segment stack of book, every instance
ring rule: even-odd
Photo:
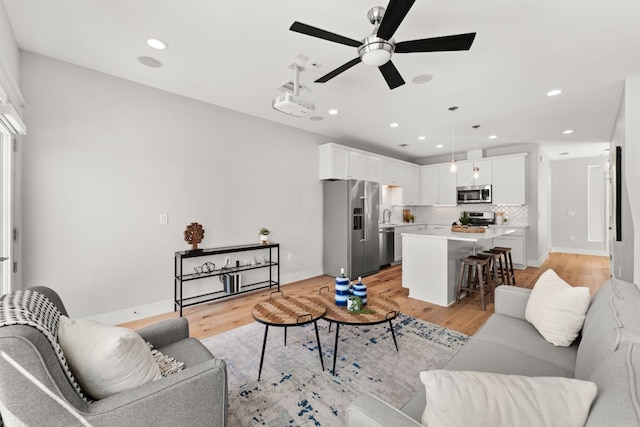
[[[223,288],[226,293],[230,294],[235,293],[240,291],[241,287],[241,273],[225,273],[220,276],[220,279],[223,284]]]

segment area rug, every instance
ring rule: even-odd
[[[287,347],[284,346],[284,328],[270,327],[269,331],[261,380],[257,380],[265,326],[254,323],[202,340],[208,349],[217,357],[224,359],[227,363],[229,392],[229,426],[339,426],[345,424],[345,412],[349,404],[360,394],[371,393],[397,408],[401,406],[422,386],[419,377],[420,371],[439,368],[469,339],[466,335],[401,314],[393,322],[399,350],[396,350],[387,324],[371,326],[341,326],[336,367],[336,376],[332,375],[333,352],[335,329],[329,330],[327,321],[319,320],[318,325],[325,368],[322,372],[313,324],[288,328]]]

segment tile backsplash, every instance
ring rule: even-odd
[[[382,213],[385,208],[391,210],[391,222],[397,223],[402,222],[402,209],[410,209],[415,218],[415,222],[424,222],[434,224],[449,224],[458,219],[463,211],[502,211],[508,220],[507,225],[528,225],[528,208],[526,205],[520,206],[502,206],[487,204],[479,204],[475,205],[445,206],[381,206],[380,217],[380,221],[382,221]]]

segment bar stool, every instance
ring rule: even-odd
[[[502,262],[502,254],[484,251],[476,255],[479,257],[484,258],[488,258],[490,261],[490,268],[492,275],[492,279],[494,288],[501,285],[506,284],[506,276],[504,268]]]
[[[476,256],[470,256],[461,259],[461,265],[456,298],[456,303],[459,303],[462,292],[465,290],[468,295],[471,292],[480,292],[481,300],[481,310],[486,311],[485,298],[486,294],[493,299],[493,284],[489,267],[490,261],[488,258],[483,258]],[[467,274],[466,286],[463,286],[465,273]]]
[[[505,284],[510,285],[515,285],[516,283],[511,253],[511,248],[505,247],[495,247],[491,249],[490,248],[489,252],[496,253],[500,254],[504,260],[504,269],[502,265],[501,266],[502,270],[506,276],[506,280]]]

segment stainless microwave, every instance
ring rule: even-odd
[[[492,185],[477,185],[475,186],[465,186],[457,187],[457,203],[460,204],[487,203],[492,203]]]

